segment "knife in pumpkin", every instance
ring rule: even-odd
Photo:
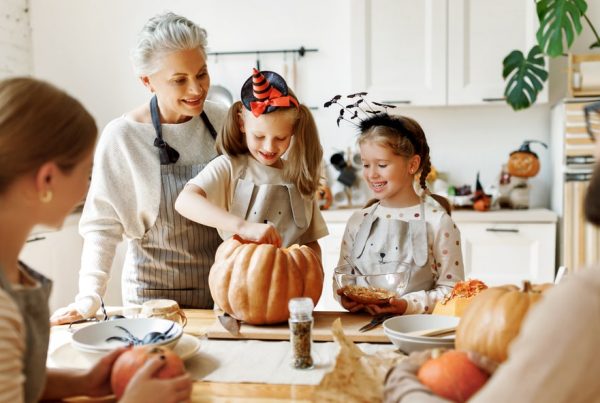
[[[231,316],[227,313],[223,313],[223,314],[218,316],[218,319],[222,326],[232,335],[238,337],[240,332],[241,321]]]

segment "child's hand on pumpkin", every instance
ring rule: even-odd
[[[281,247],[282,242],[281,237],[274,225],[267,223],[259,223],[245,222],[243,226],[240,228],[239,235],[242,239],[258,243],[272,244],[277,247]]]
[[[374,316],[389,313],[401,315],[404,314],[407,308],[407,301],[401,298],[392,297],[388,301],[388,303],[382,304],[369,304],[365,306],[366,311],[370,314]]]

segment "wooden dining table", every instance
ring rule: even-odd
[[[262,402],[266,401],[273,402],[311,402],[317,386],[310,385],[275,384],[255,383],[235,383],[211,382],[196,380],[194,382],[191,400],[195,402]],[[198,337],[204,336],[211,326],[215,324],[219,311],[203,309],[184,309],[187,319],[187,324],[184,329],[185,333]],[[114,398],[109,397],[100,399],[78,398],[65,399],[70,402],[104,402],[113,402]],[[53,327],[51,332],[64,331],[66,325]]]
[[[262,402],[266,400],[280,402],[311,402],[316,387],[311,385],[268,384],[250,383],[225,383],[215,382],[195,381],[192,394],[192,402]],[[185,311],[188,321],[184,332],[198,336],[206,334],[208,329],[215,323],[217,314],[213,310],[191,309],[186,309]]]

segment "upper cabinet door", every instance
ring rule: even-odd
[[[390,103],[402,103],[414,105],[446,105],[446,75],[447,57],[446,52],[447,6],[446,0],[353,0],[351,16],[352,26],[352,75],[353,91],[368,91],[370,99]]]
[[[536,42],[535,35],[538,25],[534,1],[522,0],[448,0],[448,104],[454,105],[467,104],[478,104],[497,101],[501,101],[504,96],[505,83],[502,77],[502,60],[514,49],[521,50],[525,55]],[[538,102],[547,101],[547,88],[538,97]]]

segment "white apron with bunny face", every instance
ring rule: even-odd
[[[310,224],[307,212],[305,200],[295,186],[291,184],[266,184],[258,185],[244,177],[248,166],[244,166],[241,175],[238,179],[234,191],[232,204],[230,209],[231,213],[250,222],[259,223],[270,223],[274,225],[282,239],[282,247],[288,247],[295,243],[299,243],[299,239],[307,230]],[[270,169],[276,168],[264,167]],[[312,201],[310,207],[312,208]]]
[[[420,217],[407,221],[389,218],[376,217],[374,213],[380,204],[375,205],[365,216],[358,229],[352,251],[353,262],[363,274],[378,274],[409,271],[407,286],[402,291],[402,295],[414,291],[429,290],[434,287],[435,279],[430,269],[432,257],[429,253],[427,229],[425,215],[424,202],[420,203]]]

